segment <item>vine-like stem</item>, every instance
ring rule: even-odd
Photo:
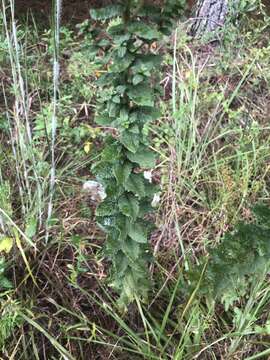
[[[157,119],[159,113],[156,109],[155,95],[156,91],[152,79],[161,61],[161,57],[151,52],[151,44],[159,40],[162,36],[156,23],[149,18],[139,17],[140,11],[145,3],[129,0],[119,5],[91,11],[92,17],[96,20],[108,20],[114,17],[122,18],[122,22],[111,22],[107,30],[111,44],[106,46],[106,61],[104,65],[109,71],[98,79],[100,89],[96,118],[96,123],[103,126],[115,128],[118,134],[117,138],[108,136],[98,162],[93,165],[93,172],[97,179],[104,187],[107,197],[98,207],[96,211],[96,217],[99,224],[107,235],[105,253],[112,263],[111,280],[111,285],[120,294],[119,305],[123,307],[137,298],[146,299],[149,288],[149,282],[148,265],[150,260],[148,242],[151,226],[146,219],[146,214],[153,210],[151,205],[154,194],[160,189],[144,177],[144,171],[155,167],[156,158],[155,153],[149,148],[149,140],[145,134],[149,122]]]

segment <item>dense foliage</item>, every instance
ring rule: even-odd
[[[148,283],[147,264],[150,258],[148,248],[149,224],[145,219],[145,215],[151,211],[151,201],[156,190],[154,185],[144,177],[144,171],[154,168],[156,159],[155,155],[149,148],[147,133],[147,123],[157,118],[159,114],[155,108],[155,88],[151,83],[151,76],[153,71],[161,62],[160,56],[154,54],[151,50],[151,45],[161,37],[156,25],[143,22],[135,17],[130,6],[131,2],[127,2],[126,6],[116,5],[96,10],[92,10],[91,15],[94,20],[107,20],[117,16],[122,16],[108,25],[107,32],[107,38],[98,45],[106,52],[105,62],[108,70],[98,79],[98,84],[101,88],[99,93],[96,123],[110,128],[104,148],[97,163],[92,167],[97,179],[104,187],[106,194],[106,198],[98,207],[96,213],[98,223],[107,234],[106,253],[112,263],[112,285],[121,296],[119,302],[123,306],[138,297],[145,299],[148,291]]]
[[[0,102],[0,358],[7,359],[149,359],[252,359],[269,357],[270,318],[269,253],[269,209],[255,206],[254,217],[249,209],[260,202],[269,206],[269,158],[270,150],[269,105],[269,40],[270,18],[264,14],[258,0],[255,15],[242,13],[236,21],[225,23],[218,43],[210,43],[207,37],[191,38],[188,33],[192,19],[179,17],[182,2],[159,0],[131,1],[128,12],[127,1],[99,0],[65,2],[60,12],[60,0],[54,16],[56,20],[50,28],[52,14],[44,15],[36,1],[16,2],[16,14],[12,14],[13,0],[5,0],[0,17],[0,67],[3,93]],[[127,313],[119,312],[119,304],[124,307],[135,298]],[[159,191],[159,206],[154,208],[152,198]],[[178,21],[171,35],[172,15],[177,15]],[[23,18],[30,6],[34,17]],[[54,190],[50,186],[51,174],[55,175]],[[49,208],[53,210],[49,222],[46,217]],[[146,298],[150,287],[149,302],[138,301]],[[116,4],[104,10],[104,4]],[[95,8],[89,18],[89,7]],[[109,278],[116,292],[108,285]]]
[[[256,220],[250,223],[241,223],[236,226],[233,232],[227,232],[218,246],[210,250],[206,264],[202,258],[200,266],[189,274],[189,278],[195,286],[199,283],[200,287],[198,293],[205,296],[210,300],[217,299],[222,300],[227,307],[246,294],[249,288],[250,284],[256,277],[260,277],[268,271],[270,262],[270,209],[263,205],[256,205],[253,210]]]

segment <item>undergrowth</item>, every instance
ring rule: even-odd
[[[168,33],[169,17],[155,28],[149,18],[120,36],[114,30],[125,26],[120,16],[100,22],[99,12],[92,12],[97,22],[87,14],[82,24],[63,24],[59,30],[59,48],[55,49],[55,23],[50,30],[35,20],[35,13],[22,21],[10,6],[14,2],[2,1],[0,41],[1,107],[0,124],[0,355],[3,359],[243,359],[269,358],[269,307],[270,293],[269,276],[269,19],[257,1],[252,13],[244,14],[224,32],[222,42],[214,46],[189,38],[182,20],[171,35],[158,37],[160,31]],[[147,192],[151,190],[147,207],[155,212],[138,222],[133,222],[134,213],[127,207],[123,216],[118,205],[110,208],[129,221],[128,232],[124,233],[124,240],[129,242],[124,251],[116,236],[111,251],[121,248],[120,270],[116,265],[113,275],[122,280],[127,269],[136,276],[138,256],[143,266],[138,277],[122,298],[125,304],[135,298],[125,314],[119,311],[119,296],[110,288],[111,261],[116,254],[104,257],[104,234],[96,224],[104,202],[99,205],[96,197],[86,192],[84,185],[88,180],[104,182],[107,194],[105,201],[115,200],[112,189],[119,191],[119,197],[130,197],[141,205]],[[60,68],[58,89],[53,72],[53,56],[58,51]],[[100,116],[110,103],[112,112],[108,124]],[[53,198],[49,180],[55,165]],[[152,222],[156,226],[149,232],[144,220]],[[118,89],[119,93],[112,93],[108,78]],[[113,168],[106,169],[102,160],[113,162]],[[144,301],[138,301],[150,280]],[[155,209],[150,205],[154,194],[157,201]],[[48,223],[48,207],[51,200],[53,205]],[[52,143],[52,129],[56,125],[56,138]],[[113,152],[102,150],[105,142]],[[151,264],[147,257],[151,250],[153,255]],[[139,156],[138,149],[143,146],[143,156]],[[51,123],[55,113],[58,124]],[[121,282],[116,290],[124,291]],[[52,164],[52,145],[55,159]],[[157,15],[151,7],[153,19]],[[119,118],[119,107],[124,108]]]

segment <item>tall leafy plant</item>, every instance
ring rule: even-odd
[[[188,273],[188,279],[191,285],[190,289],[196,292],[199,296],[203,296],[210,300],[220,300],[224,304],[226,309],[236,301],[241,299],[250,290],[251,282],[256,279],[260,279],[269,273],[270,261],[270,208],[261,204],[257,204],[253,209],[254,217],[254,221],[249,223],[239,223],[232,232],[227,232],[218,246],[210,250],[208,258],[203,257],[198,266]]]
[[[148,213],[152,210],[151,203],[154,194],[157,190],[155,185],[145,178],[144,171],[154,168],[156,160],[155,154],[149,148],[149,141],[147,133],[147,124],[159,116],[156,106],[155,96],[158,90],[153,84],[153,76],[161,62],[161,57],[153,52],[153,44],[161,38],[162,34],[160,30],[164,23],[161,19],[161,12],[155,11],[152,7],[152,14],[159,14],[158,18],[148,16],[149,12],[143,1],[139,2],[130,0],[100,9],[91,10],[92,20],[109,22],[106,33],[98,32],[95,26],[96,49],[104,53],[104,67],[107,71],[98,79],[99,93],[96,118],[97,124],[108,128],[108,135],[105,144],[98,161],[93,165],[93,171],[98,181],[105,188],[106,198],[97,208],[96,215],[98,223],[107,234],[106,253],[112,264],[111,276],[112,286],[120,295],[119,305],[124,306],[137,298],[146,299],[149,286],[149,275],[147,269],[150,256],[148,245],[148,239],[151,225],[146,219]]]

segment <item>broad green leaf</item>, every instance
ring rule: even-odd
[[[101,155],[103,161],[112,162],[113,162],[118,159],[119,159],[121,152],[122,147],[121,146],[118,142],[112,140],[108,142],[103,150]]]
[[[137,74],[133,77],[132,82],[134,86],[135,84],[135,86],[142,82],[145,79],[143,75]]]
[[[140,145],[140,139],[139,135],[133,133],[128,130],[124,131],[123,131],[119,139],[120,141],[124,146],[127,149],[131,152],[136,153]]]
[[[124,10],[122,6],[120,5],[112,5],[98,9],[91,9],[90,12],[91,17],[95,20],[105,20],[110,19],[114,17],[120,16],[122,15]]]
[[[121,248],[125,255],[132,261],[130,262],[135,261],[138,259],[141,252],[139,243],[134,241],[129,238],[126,238],[121,244]]]
[[[129,152],[127,154],[128,159],[133,162],[138,164],[141,168],[153,168],[155,167],[156,157],[155,153],[151,151],[145,147],[141,147],[138,152],[135,153]]]
[[[111,85],[117,76],[115,73],[105,73],[105,74],[100,76],[96,82],[97,85],[102,87],[106,85],[106,86]]]
[[[124,58],[124,56],[125,56],[127,52],[127,48],[124,46],[120,46],[117,52],[117,53],[119,57],[120,58]]]
[[[134,121],[140,121],[141,123],[145,123],[158,119],[161,115],[160,111],[158,109],[151,107],[143,107],[133,112],[132,115],[137,119]]]
[[[146,40],[157,40],[161,38],[161,33],[156,29],[152,26],[148,25],[141,21],[137,21],[137,22],[130,23],[128,26],[128,31],[133,34],[134,34],[139,37]]]
[[[134,60],[134,56],[128,53],[123,57],[119,57],[119,56],[114,57],[113,62],[109,69],[112,73],[119,73],[124,71],[129,68],[132,63]]]
[[[111,216],[117,214],[118,212],[116,204],[113,202],[105,201],[100,204],[99,205],[96,210],[96,216],[102,217],[107,216]]]
[[[114,175],[116,179],[118,184],[124,184],[127,180],[131,173],[132,169],[132,164],[127,162],[123,164],[120,163],[116,164],[113,168]]]
[[[162,60],[162,57],[157,55],[152,54],[149,54],[145,55],[139,55],[136,59],[133,66],[132,67],[132,71],[135,73],[142,73],[149,72],[160,65]]]
[[[136,223],[132,224],[131,223],[128,235],[130,236],[130,238],[136,242],[141,243],[147,243],[147,232],[140,224]]]
[[[141,198],[145,196],[145,189],[144,180],[141,174],[131,174],[124,184],[125,190],[131,192]]]
[[[117,45],[124,45],[122,44],[126,42],[131,38],[131,34],[126,31],[124,24],[117,24],[119,25],[110,26],[108,29],[108,34],[113,38],[113,42]]]
[[[5,236],[1,238],[0,239],[0,252],[10,253],[9,252],[11,251],[13,244],[13,239],[9,237]]]
[[[134,300],[136,295],[137,295],[137,288],[133,278],[132,274],[128,274],[124,277],[123,286],[123,291],[124,291],[126,295],[130,302]]]
[[[97,175],[98,178],[103,180],[106,179],[111,179],[113,178],[112,165],[109,163],[105,161],[100,161],[92,166],[92,173]]]
[[[113,119],[109,117],[108,113],[107,115],[100,115],[95,117],[95,120],[96,124],[103,126],[108,126],[108,127],[112,125],[112,123]]]
[[[153,107],[154,105],[154,98],[152,89],[147,85],[144,83],[133,86],[132,86],[128,89],[127,94],[132,101],[136,104],[142,106],[146,106]]]
[[[138,215],[139,211],[139,203],[137,198],[134,197],[136,196],[130,195],[123,195],[119,200],[119,208],[122,213],[127,216],[133,218],[131,219],[136,219]]]
[[[119,250],[115,256],[115,263],[116,271],[118,275],[119,276],[120,276],[124,275],[128,267],[129,263],[128,259],[121,249],[120,252]]]

